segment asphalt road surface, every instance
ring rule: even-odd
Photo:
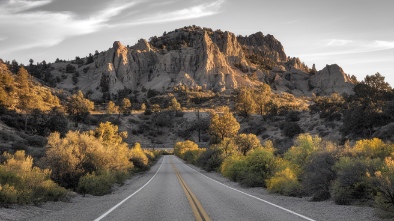
[[[259,198],[237,189],[225,185],[202,174],[185,164],[175,156],[163,156],[155,166],[148,172],[136,181],[129,185],[125,189],[106,196],[88,198],[78,203],[68,206],[63,209],[36,218],[35,220],[91,220],[100,221],[115,220],[119,221],[126,220],[219,220],[267,220],[271,221],[278,220],[283,221],[314,220],[310,218]]]

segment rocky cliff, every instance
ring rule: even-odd
[[[93,99],[100,99],[103,95],[116,96],[123,89],[145,92],[150,89],[161,92],[171,90],[175,87],[182,86],[198,90],[211,90],[217,92],[236,89],[242,86],[250,86],[268,82],[274,90],[291,92],[297,95],[309,95],[313,93],[328,94],[334,92],[351,93],[352,85],[348,80],[345,73],[337,66],[329,66],[319,72],[311,74],[310,69],[297,58],[291,58],[287,56],[281,43],[271,35],[264,35],[260,32],[247,36],[236,36],[230,32],[190,26],[179,29],[166,33],[159,37],[153,36],[149,41],[142,39],[132,47],[124,46],[119,41],[114,42],[113,47],[94,56],[94,62],[80,66],[78,70],[85,73],[80,77],[77,86],[85,92],[89,91]]]

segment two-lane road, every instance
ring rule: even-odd
[[[312,219],[238,190],[227,186],[200,173],[185,164],[174,156],[164,156],[160,160],[148,173],[129,186],[125,191],[119,192],[99,198],[94,198],[79,202],[77,205],[68,207],[63,209],[37,218],[36,220],[140,220],[271,220],[278,220],[282,221],[289,220],[312,220]]]

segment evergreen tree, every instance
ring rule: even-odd
[[[67,104],[66,105],[66,111],[75,121],[77,127],[79,122],[87,116],[89,115],[91,110],[94,110],[94,103],[84,98],[82,91],[78,91],[77,93],[72,95],[68,100]]]

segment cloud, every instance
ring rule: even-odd
[[[46,5],[52,2],[52,0],[42,0],[36,1],[18,0],[9,0],[2,3],[0,3],[2,9],[6,12],[11,13],[11,14],[20,12],[34,8],[40,7],[41,6]]]
[[[308,54],[300,55],[300,57],[322,57],[340,55],[367,53],[386,50],[394,49],[394,41],[388,41],[374,40],[370,41],[360,40],[355,40],[333,39],[324,40],[319,43],[322,47],[316,48],[321,52]]]
[[[7,37],[5,36],[0,36],[0,41],[3,41],[7,39]]]
[[[330,40],[326,40],[327,42],[326,41],[326,46],[342,46],[347,45],[354,42],[355,41],[350,40],[336,39],[332,39]]]
[[[48,47],[56,45],[68,38],[95,32],[105,27],[107,22],[113,17],[118,15],[124,10],[138,4],[138,1],[131,2],[129,1],[116,1],[110,4],[105,8],[98,12],[93,16],[83,19],[79,19],[75,13],[69,12],[33,11],[26,12],[26,10],[41,6],[52,1],[32,1],[10,0],[0,6],[6,10],[0,12],[0,29],[7,30],[7,38],[3,37],[0,46],[2,49],[2,53],[6,53],[38,47]]]
[[[151,7],[165,6],[166,5],[172,4],[176,1],[169,1],[165,2],[159,2],[150,4]]]
[[[148,17],[135,20],[134,22],[118,24],[115,24],[114,27],[123,26],[133,26],[147,24],[154,24],[170,22],[182,20],[186,20],[209,16],[216,14],[220,12],[221,5],[226,1],[224,0],[218,0],[211,3],[207,3],[194,6],[170,12],[165,12],[167,13],[160,12],[155,15],[152,15]]]

